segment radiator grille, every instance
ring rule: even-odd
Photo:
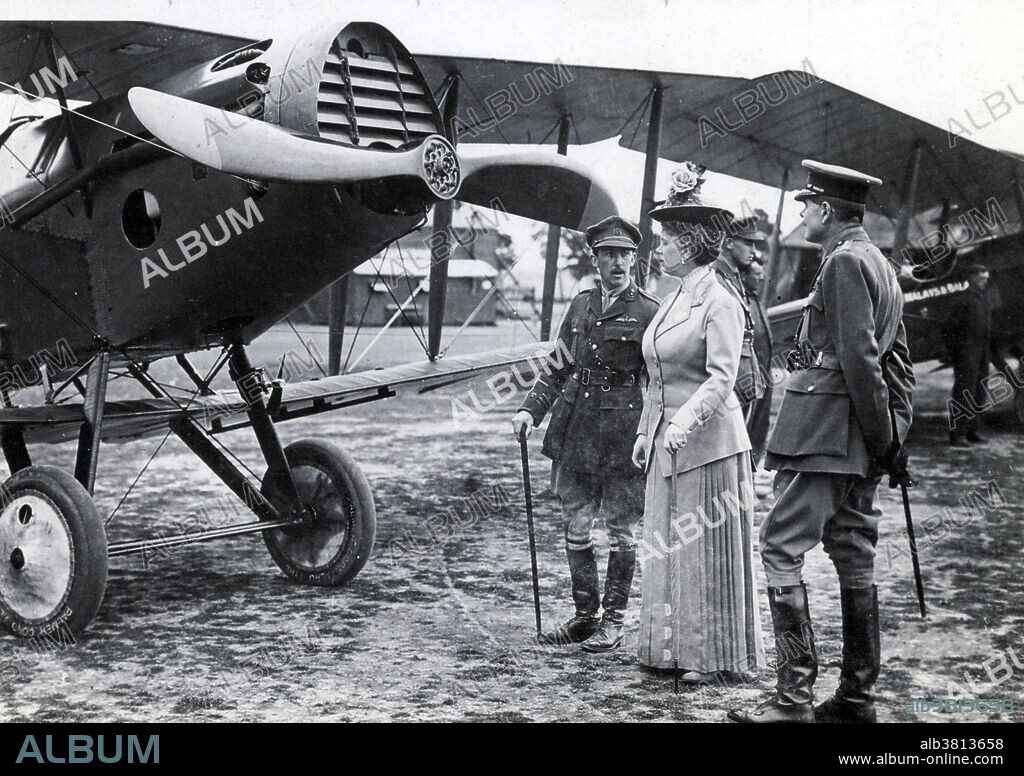
[[[431,134],[443,134],[437,121],[433,98],[428,88],[409,63],[402,61],[389,45],[384,54],[356,52],[342,48],[336,40],[326,60],[318,95],[317,110],[320,135],[325,138],[363,147],[379,147],[396,148],[410,143],[414,144]]]

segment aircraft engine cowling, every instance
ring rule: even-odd
[[[353,22],[338,32],[319,30],[301,37],[294,45],[283,68],[271,73],[264,119],[279,126],[356,148],[385,151],[404,150],[429,142],[423,154],[423,180],[395,178],[360,184],[358,197],[377,212],[415,212],[439,199],[448,199],[457,192],[460,182],[458,159],[449,144],[427,139],[434,135],[447,136],[438,107],[426,81],[408,50],[385,28],[374,23]]]
[[[267,104],[267,120],[291,129],[357,147],[391,150],[417,145],[431,134],[445,135],[440,114],[426,82],[411,56],[392,34],[378,24],[353,22],[337,33],[324,32],[305,36],[295,43],[284,69],[270,77],[272,95]]]

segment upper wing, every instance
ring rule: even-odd
[[[511,348],[444,359],[440,361],[405,365],[284,385],[279,392],[272,392],[268,405],[273,418],[278,422],[307,416],[365,402],[407,394],[420,394],[484,374],[530,362],[541,365],[550,351],[552,343],[538,342]],[[105,441],[133,439],[161,432],[185,411],[215,434],[249,425],[244,402],[235,393],[197,398],[190,402],[161,398],[106,402],[101,437]],[[22,431],[27,442],[56,443],[75,439],[84,417],[82,404],[62,404],[19,408],[0,408],[0,429],[16,428]]]
[[[981,146],[956,131],[952,133],[805,72],[783,71],[754,78],[704,104],[692,103],[666,91],[661,155],[675,161],[690,159],[706,164],[711,170],[778,187],[787,168],[789,172],[789,189],[803,184],[801,159],[814,158],[866,171],[883,179],[883,183],[868,207],[894,217],[902,207],[905,177],[916,146],[922,148],[915,213],[949,202],[986,212],[989,198],[996,197],[1009,220],[1020,226],[1012,188],[1019,160],[1013,155]],[[623,135],[621,145],[642,151],[643,133],[634,141]]]
[[[809,157],[859,169],[883,178],[885,184],[868,204],[872,210],[894,217],[902,207],[904,179],[916,143],[921,145],[922,155],[915,213],[949,202],[987,212],[987,202],[994,196],[1007,218],[1006,231],[1020,230],[1012,184],[1020,160],[1013,155],[980,146],[958,131],[950,132],[805,72],[781,71],[749,79],[533,62],[520,62],[417,54],[416,59],[431,83],[439,85],[446,76],[457,71],[465,82],[459,93],[460,142],[553,143],[560,116],[571,115],[571,143],[589,143],[618,136],[622,146],[642,152],[646,148],[649,110],[645,100],[656,86],[664,89],[660,156],[675,161],[694,160],[717,172],[776,187],[782,186],[784,170],[789,170],[787,189],[803,184],[801,161]],[[962,117],[969,133],[975,129]]]
[[[130,87],[149,85],[252,42],[248,39],[143,22],[16,21],[0,23],[0,80],[10,84],[18,84],[29,93],[37,93],[28,76],[50,66],[44,39],[47,34],[52,34],[58,59],[65,55],[79,77],[66,85],[68,99],[90,101],[98,99],[93,87],[105,98],[127,91]]]
[[[693,74],[685,74],[570,65],[557,61],[547,63],[413,54],[428,82],[436,86],[452,73],[458,72],[464,85],[459,92],[459,142],[515,143],[554,143],[558,123],[563,115],[571,116],[570,142],[584,144],[619,136],[626,127],[633,130],[638,107],[653,87],[661,85],[671,89],[675,99],[691,104],[708,102],[732,93],[746,83],[745,79]],[[665,130],[672,129],[666,121]]]

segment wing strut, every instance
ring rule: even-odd
[[[1024,163],[1018,161],[1017,168],[1014,174],[1011,181],[1019,218],[1023,226],[1024,224]]]
[[[54,84],[47,79],[51,89],[55,86],[63,123],[68,139],[69,149],[75,171],[83,170],[83,161],[81,151],[72,118],[72,113],[68,107],[64,83],[63,76]],[[60,77],[61,71],[57,58],[54,35],[50,32],[45,32],[46,50],[51,70]],[[83,200],[86,216],[91,218],[92,212],[92,203],[87,183],[79,191]]]
[[[450,251],[453,205],[450,200],[442,200],[435,206],[431,252],[431,264],[429,276],[430,288],[428,299],[428,358],[432,361],[437,359],[440,349],[447,288]],[[457,143],[457,129],[454,122],[458,110],[460,75],[454,71],[449,77],[449,86],[445,97],[443,113],[443,124],[448,138],[454,147]]]
[[[548,228],[542,296],[541,329],[541,340],[549,340],[552,325],[555,284],[557,277],[557,265],[559,250],[561,242],[561,228],[555,224],[550,224]],[[557,152],[561,155],[567,155],[570,124],[568,113],[561,115],[558,127],[558,139]]]
[[[657,86],[652,89],[650,96],[650,119],[648,128],[639,225],[642,236],[637,258],[637,279],[641,288],[645,287],[650,274],[652,249],[653,245],[652,220],[648,214],[654,207],[654,196],[661,143],[662,123],[663,87]]]
[[[902,253],[908,242],[910,222],[914,214],[915,204],[920,174],[921,159],[924,141],[919,139],[914,145],[905,175],[902,193],[902,201],[895,232],[891,255],[894,263],[898,264],[902,263]]]
[[[762,288],[762,298],[766,295],[768,288],[772,287],[773,277],[781,265],[782,235],[781,225],[785,207],[790,170],[788,165],[784,167],[780,186],[780,190],[771,248],[764,271],[765,278]]]
[[[334,376],[341,374],[341,361],[347,312],[350,283],[350,273],[347,273],[330,285],[329,300],[328,369],[329,375]]]

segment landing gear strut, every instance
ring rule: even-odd
[[[259,372],[252,367],[241,343],[231,345],[229,364],[232,378],[247,406],[247,413],[268,466],[260,492],[278,511],[297,518],[293,524],[264,532],[264,540],[273,559],[288,576],[302,583],[324,586],[341,585],[356,575],[366,563],[374,543],[376,521],[375,508],[369,484],[354,460],[334,445],[313,440],[303,440],[283,448],[265,402]]]
[[[20,430],[5,430],[2,447],[13,475],[0,489],[0,623],[20,637],[72,638],[92,621],[104,596],[108,569],[108,548],[104,526],[91,496],[96,474],[110,355],[105,350],[96,355],[89,366],[75,476],[55,467],[33,465]]]
[[[33,465],[22,434],[16,427],[4,428],[0,443],[13,475],[0,489],[0,623],[20,637],[73,638],[93,620],[105,593],[109,558],[240,535],[262,533],[271,557],[290,578],[305,584],[336,587],[352,579],[366,564],[374,542],[376,523],[375,507],[369,483],[353,459],[334,445],[307,439],[283,447],[275,426],[261,371],[252,367],[240,338],[227,346],[229,371],[245,404],[245,409],[268,467],[259,487],[235,465],[186,406],[169,427],[259,518],[254,521],[180,535],[107,544],[104,526],[90,494],[95,483],[110,354],[101,351],[89,366],[74,475],[53,467]],[[145,370],[129,360],[129,371],[155,397],[174,400]]]
[[[258,489],[214,443],[204,428],[187,412],[171,425],[173,432],[259,517],[259,521],[170,539],[129,543],[112,547],[112,555],[198,542],[247,533],[262,533],[271,557],[290,578],[305,584],[334,587],[350,580],[363,568],[371,552],[375,536],[376,514],[370,485],[354,460],[334,445],[314,440],[302,440],[283,448],[267,404],[262,374],[251,365],[242,343],[236,339],[228,348],[230,373],[242,399],[268,468]],[[156,396],[160,388],[142,372],[135,375]]]

